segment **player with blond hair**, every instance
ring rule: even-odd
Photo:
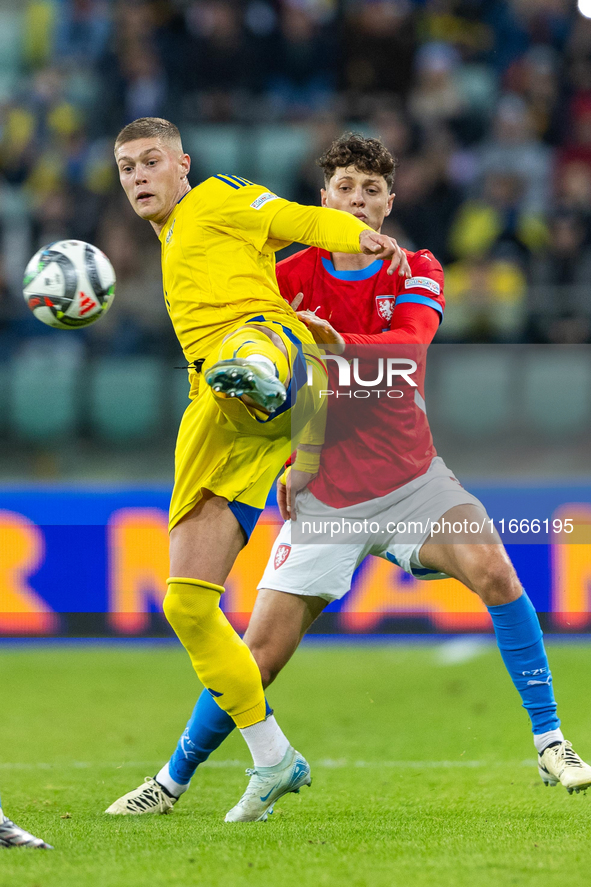
[[[540,776],[547,785],[562,784],[571,793],[591,786],[591,770],[561,733],[550,670],[538,618],[497,534],[485,532],[468,539],[430,537],[428,528],[435,521],[488,523],[483,505],[463,488],[435,451],[424,404],[424,357],[440,323],[445,308],[442,266],[428,250],[407,253],[411,278],[391,277],[381,260],[310,247],[279,263],[277,271],[281,292],[288,301],[306,309],[301,313],[319,341],[342,349],[348,361],[363,352],[415,356],[417,384],[399,383],[401,399],[365,398],[352,413],[352,399],[332,397],[319,471],[301,471],[297,462],[284,483],[278,484],[278,502],[285,521],[271,552],[245,638],[268,686],[293,655],[306,631],[329,603],[342,597],[349,591],[354,570],[369,553],[382,557],[418,579],[457,578],[478,595],[488,607],[503,660],[531,720]],[[379,231],[393,204],[394,159],[379,141],[348,133],[333,143],[320,161],[326,179],[321,199],[324,207],[345,210]],[[134,799],[121,805],[121,813],[167,812],[186,789],[196,769],[234,728],[232,722],[206,693],[202,694],[171,758],[156,776],[161,799],[173,780],[175,797],[163,805],[135,790]],[[344,517],[351,522],[371,518],[380,524],[377,534],[336,544],[331,538],[299,542],[295,530],[306,520],[331,523]],[[427,528],[413,538],[403,531],[384,532],[384,528],[414,521]],[[290,501],[297,490],[297,522]],[[339,384],[331,371],[331,390]]]
[[[275,274],[275,251],[294,241],[341,252],[364,253],[391,259],[390,273],[408,274],[407,258],[395,242],[347,213],[294,204],[239,176],[219,173],[192,189],[188,180],[190,157],[184,152],[178,128],[162,118],[142,118],[126,126],[118,135],[114,150],[121,184],[135,212],[151,224],[161,243],[164,294],[168,312],[190,368],[190,401],[180,425],[175,454],[175,479],[170,508],[170,577],[163,607],[166,617],[187,650],[196,673],[206,689],[241,732],[253,756],[254,766],[246,792],[225,821],[263,820],[276,798],[310,783],[310,766],[285,738],[265,700],[260,672],[251,652],[229,624],[218,603],[235,558],[248,539],[283,463],[298,443],[302,443],[300,466],[315,469],[324,435],[320,390],[326,383],[326,371],[310,332],[280,295]],[[116,802],[106,812],[121,813]],[[157,784],[150,780],[147,789],[155,792]]]

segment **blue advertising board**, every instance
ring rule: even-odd
[[[169,488],[37,486],[0,489],[0,636],[37,635],[107,634],[129,636],[168,632],[160,611],[168,573],[167,511],[170,492]],[[522,581],[548,628],[561,631],[585,631],[591,628],[591,484],[528,486],[471,485],[469,489],[485,503],[489,516],[501,534]],[[352,589],[342,600],[330,604],[320,625],[321,630],[348,633],[371,633],[387,631],[478,631],[491,629],[488,614],[479,599],[456,580],[419,581],[379,558],[369,558],[357,569]],[[222,605],[239,631],[245,628],[280,519],[274,500],[270,500],[248,545],[241,554],[229,578]]]

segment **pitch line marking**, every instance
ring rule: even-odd
[[[535,758],[518,761],[501,761],[491,762],[467,760],[442,760],[438,761],[430,760],[415,761],[411,760],[373,761],[338,759],[323,759],[311,762],[312,768],[341,769],[350,767],[359,768],[401,768],[424,769],[479,768],[522,766],[534,766],[537,762]],[[109,762],[105,761],[87,762],[74,761],[65,763],[29,762],[0,762],[0,770],[49,770],[106,768],[116,770],[132,768],[144,768],[148,769],[161,766],[163,761],[141,761]],[[199,766],[214,769],[244,768],[248,762],[235,759],[206,762]]]

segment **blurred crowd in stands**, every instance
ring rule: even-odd
[[[138,116],[167,116],[179,124],[194,163],[194,184],[231,158],[219,171],[236,173],[282,189],[283,196],[316,204],[322,180],[314,161],[333,138],[348,129],[379,136],[399,159],[394,210],[386,228],[407,248],[430,248],[446,267],[447,312],[437,341],[470,342],[591,343],[591,23],[570,0],[19,0],[0,4],[0,358],[22,346],[23,338],[55,335],[30,316],[19,293],[23,269],[32,252],[47,242],[71,236],[96,243],[111,257],[119,280],[113,310],[99,324],[76,336],[76,346],[97,354],[177,354],[161,293],[158,244],[150,228],[135,218],[120,192],[112,156],[112,141],[120,127]]]

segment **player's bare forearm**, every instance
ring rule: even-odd
[[[295,464],[286,470],[277,483],[277,500],[280,513],[283,520],[297,520],[296,496],[299,492],[303,491],[314,478],[318,472],[304,471],[296,468]]]
[[[312,334],[317,344],[331,346],[325,350],[333,354],[342,354],[345,348],[345,339],[334,328],[327,320],[317,317],[313,311],[306,310],[297,312],[298,317],[304,322]]]

